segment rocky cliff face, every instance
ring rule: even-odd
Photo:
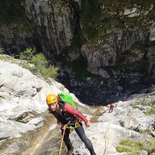
[[[152,17],[154,13],[154,2],[133,2],[132,4],[124,1],[118,2],[115,1],[107,2],[108,1],[95,3],[86,1],[83,10],[82,17],[80,21],[82,29],[84,36],[87,40],[86,44],[82,46],[82,51],[83,56],[87,58],[88,64],[88,70],[105,78],[108,78],[110,74],[110,76],[114,76],[118,73],[117,69],[121,70],[122,65],[128,70],[130,65],[130,69],[135,72],[137,71],[140,72],[145,71],[142,73],[154,75],[154,68],[151,64],[149,53],[150,55],[154,54],[151,52],[154,47],[153,43],[154,39],[154,21]],[[98,7],[101,9],[95,14],[89,14],[91,6]],[[145,67],[142,68],[141,64],[146,64]]]
[[[24,4],[22,5],[25,7],[26,13],[29,19],[33,21],[36,27],[38,35],[40,39],[41,45],[43,49],[43,51],[48,52],[48,56],[50,56],[55,53],[60,55],[60,53],[71,45],[71,40],[72,40],[76,24],[76,21],[77,17],[75,16],[75,12],[71,5],[72,4],[68,2],[70,1],[53,1],[48,0],[46,1],[40,1],[26,0]]]
[[[121,69],[123,64],[125,70],[129,70],[129,63],[130,65],[130,70],[135,71],[142,72],[149,75],[154,75],[154,39],[155,41],[154,33],[155,31],[153,15],[154,17],[154,1],[145,2],[141,1],[139,2],[133,1],[132,3],[124,1],[119,2],[111,1],[83,1],[83,2],[74,0],[64,1],[40,1],[26,0],[19,3],[15,2],[15,5],[22,8],[20,20],[11,21],[11,23],[6,25],[3,21],[1,32],[1,44],[3,48],[14,43],[20,48],[23,46],[35,46],[44,52],[49,57],[59,56],[64,58],[68,61],[72,61],[74,63],[75,60],[80,59],[81,54],[86,59],[88,71],[94,74],[100,75],[101,77],[106,78],[117,75]],[[145,68],[141,68],[141,64],[145,64]],[[25,20],[21,20],[21,19],[25,18]]]
[[[36,135],[36,130],[44,128],[45,131],[48,125],[47,122],[47,115],[42,113],[46,111],[47,107],[45,103],[45,99],[47,94],[52,93],[57,93],[63,90],[67,90],[60,84],[55,81],[51,86],[41,79],[40,79],[34,75],[29,71],[23,68],[16,64],[11,63],[6,61],[0,60],[0,145],[1,154],[19,154],[26,149],[32,144],[34,139]],[[21,64],[22,62],[14,59],[10,59],[10,57],[6,58],[11,60],[15,63]],[[2,57],[2,54],[0,59],[2,59],[7,56]]]
[[[53,55],[59,54],[71,45],[71,41],[73,37],[78,17],[75,9],[73,8],[74,2],[70,1],[49,1],[51,0],[44,1],[40,1],[26,0],[21,2],[15,1],[14,3],[8,4],[10,2],[3,2],[1,8],[6,7],[6,9],[11,10],[11,8],[15,15],[13,19],[8,22],[6,20],[11,18],[7,12],[1,21],[2,26],[1,31],[1,45],[2,47],[12,51],[13,47],[16,49],[20,50],[24,47],[30,46],[38,48],[38,50],[43,51],[50,57]],[[75,1],[75,7],[79,3]],[[77,10],[78,12],[78,7]],[[19,13],[19,18],[18,16]]]
[[[99,1],[87,0],[83,1],[77,0],[52,1],[48,0],[45,1],[25,0],[20,2],[16,1],[6,6],[12,9],[15,14],[8,23],[9,14],[6,14],[0,18],[1,24],[0,37],[1,45],[7,53],[14,53],[19,54],[21,50],[28,46],[37,48],[37,51],[43,51],[52,63],[60,66],[60,68],[68,72],[71,76],[67,76],[67,79],[60,77],[65,84],[70,85],[72,77],[80,77],[87,86],[88,87],[82,87],[82,84],[78,84],[83,88],[79,91],[85,90],[91,85],[95,84],[88,83],[86,79],[92,73],[102,78],[100,80],[96,79],[94,80],[101,85],[92,92],[87,94],[94,94],[97,90],[106,93],[104,89],[99,89],[106,83],[114,83],[117,88],[112,88],[116,94],[118,86],[122,90],[131,90],[133,85],[145,83],[151,84],[155,75],[155,62],[154,47],[155,35],[154,12],[154,0],[145,1],[132,1],[132,3],[124,0],[118,2],[114,0]],[[104,99],[101,94],[98,98]],[[112,85],[107,88],[111,89]],[[21,15],[18,17],[18,12]],[[5,14],[3,10],[2,15]]]
[[[59,149],[61,136],[59,128],[56,124],[56,120],[44,111],[48,110],[45,101],[46,95],[49,93],[58,93],[62,91],[68,91],[63,85],[53,80],[50,85],[41,79],[32,74],[32,73],[16,64],[21,64],[24,62],[8,57],[6,58],[12,62],[5,61],[3,60],[5,56],[0,55],[0,128],[0,145],[1,155],[11,154],[22,155],[35,155],[48,154],[55,155]],[[99,106],[93,107],[86,106],[79,102],[77,98],[72,93],[72,95],[78,104],[78,110],[88,117],[91,123],[90,127],[85,129],[87,135],[93,144],[97,154],[118,155],[126,152],[126,151],[118,149],[121,147],[128,147],[127,152],[131,153],[134,154],[150,153],[154,154],[155,120],[155,94],[153,90],[152,93],[143,93],[139,95],[136,94],[131,96],[128,101],[122,101],[116,102],[117,107],[113,109],[113,113],[109,113],[109,108],[106,106]],[[88,155],[89,153],[83,144],[73,131],[70,136],[74,146],[74,155]],[[123,140],[127,140],[132,142],[126,146],[118,145]],[[141,145],[141,149],[134,148],[133,142],[134,143],[136,142]],[[64,147],[61,154],[65,154],[66,150]]]

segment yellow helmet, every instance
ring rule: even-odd
[[[53,104],[57,102],[58,102],[58,96],[54,94],[49,94],[46,98],[46,103],[49,104]]]

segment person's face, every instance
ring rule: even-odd
[[[54,111],[58,110],[57,109],[57,103],[53,103],[55,104],[50,104],[49,107],[50,108]]]

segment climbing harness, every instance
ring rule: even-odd
[[[74,129],[75,129],[80,126],[79,122],[75,122],[74,125],[74,126],[67,125],[66,128],[70,130],[71,133]]]
[[[68,123],[63,126],[63,131],[62,135],[61,142],[59,150],[58,155],[61,155],[63,143],[65,133],[66,129],[69,129],[71,133],[74,129],[75,129],[80,126],[79,122],[75,122],[74,125],[75,126],[70,126],[69,123],[70,125],[70,120]]]

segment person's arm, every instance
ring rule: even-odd
[[[66,111],[67,112],[78,117],[83,121],[86,123],[88,122],[88,121],[85,116],[71,106],[70,104],[66,103],[64,107]]]

